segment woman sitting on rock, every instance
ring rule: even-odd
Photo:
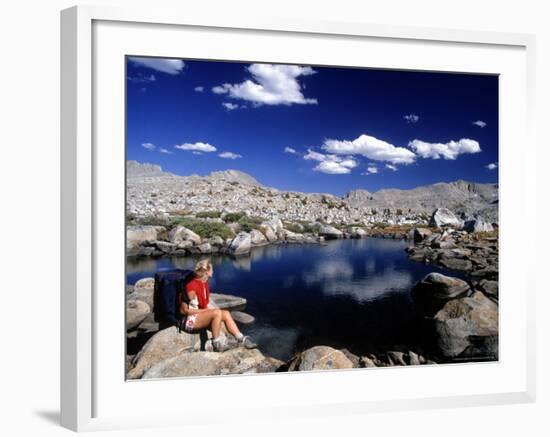
[[[180,312],[185,315],[183,327],[186,332],[193,332],[197,330],[206,328],[211,330],[213,338],[212,343],[214,351],[222,352],[230,348],[226,341],[224,341],[224,337],[220,336],[222,322],[224,323],[227,331],[237,339],[239,345],[249,349],[257,347],[257,345],[251,341],[249,337],[242,334],[233,319],[229,311],[216,308],[209,307],[210,297],[210,292],[207,280],[213,276],[213,268],[210,259],[203,259],[197,263],[194,270],[196,276],[186,284],[186,293],[190,304],[180,301]]]

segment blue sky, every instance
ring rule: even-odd
[[[236,169],[248,173],[265,185],[281,189],[308,192],[325,192],[341,195],[352,189],[412,188],[417,186],[460,179],[475,182],[498,182],[498,77],[485,75],[382,70],[352,68],[129,57],[127,63],[127,158],[161,165],[164,170],[181,175],[197,174],[204,175],[217,170]]]

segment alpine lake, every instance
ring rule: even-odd
[[[408,244],[405,240],[369,237],[362,239],[331,240],[323,244],[278,244],[253,248],[249,255],[234,257],[226,255],[211,255],[215,273],[209,283],[212,293],[229,294],[245,298],[248,302],[243,310],[256,318],[252,324],[240,326],[243,333],[250,335],[264,354],[287,361],[297,352],[316,345],[326,345],[360,354],[370,347],[383,348],[398,345],[409,347],[423,347],[430,342],[425,335],[410,292],[414,284],[431,271],[462,278],[461,273],[409,260],[404,250]],[[193,269],[196,262],[205,256],[145,258],[127,260],[127,283],[132,285],[141,278],[152,277],[160,270],[175,268]]]

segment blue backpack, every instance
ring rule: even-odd
[[[160,271],[155,274],[155,278],[153,308],[155,322],[159,323],[159,329],[164,329],[171,326],[181,327],[181,323],[184,317],[179,310],[179,306],[180,302],[189,303],[185,289],[186,284],[195,277],[193,270],[177,269],[172,270]]]

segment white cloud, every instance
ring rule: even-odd
[[[299,154],[298,153],[294,148],[289,147],[285,147],[284,150],[285,153],[295,154]]]
[[[463,138],[458,141],[450,141],[446,143],[429,143],[416,139],[410,142],[409,145],[417,154],[423,158],[427,158],[438,159],[443,158],[447,160],[454,160],[461,154],[472,154],[481,152],[481,149],[477,141],[470,139]]]
[[[198,92],[202,92],[204,91],[204,87],[202,86],[196,86],[194,89],[194,91]]]
[[[149,58],[140,57],[130,57],[130,61],[137,65],[149,68],[161,72],[173,75],[177,75],[183,70],[184,64],[183,60],[175,59]]]
[[[309,149],[307,154],[303,156],[305,160],[314,160],[320,162],[313,170],[331,174],[349,174],[352,168],[355,168],[358,164],[356,160],[350,157],[345,158],[335,155],[327,155],[313,151],[314,150]]]
[[[403,117],[406,121],[408,123],[414,123],[418,122],[420,117],[418,115],[414,114],[407,114],[409,115],[404,115]]]
[[[167,154],[171,154],[174,152],[168,151],[170,150],[164,148],[160,148],[159,151],[160,153]]]
[[[328,139],[323,144],[322,149],[328,152],[339,154],[357,154],[376,161],[387,161],[393,164],[409,164],[415,161],[415,154],[406,148],[398,147],[369,135],[364,134],[352,141]]]
[[[481,120],[477,120],[477,121],[472,122],[472,124],[477,126],[481,128],[484,128],[487,124],[487,123]]]
[[[494,170],[498,168],[498,163],[496,162],[492,163],[491,163],[486,166],[486,168],[490,170]]]
[[[341,163],[334,161],[323,161],[318,164],[313,170],[317,171],[330,174],[348,174],[351,172],[351,168],[355,167],[357,165],[353,165],[349,166],[343,164],[345,163]]]
[[[367,176],[372,174],[376,174],[379,172],[378,168],[374,165],[369,165],[366,172],[361,173],[361,175],[363,175]]]
[[[192,151],[191,153],[195,155],[203,155],[203,152],[197,151]]]
[[[149,83],[154,82],[156,81],[156,77],[152,74],[148,76],[141,73],[136,74],[138,75],[132,76],[128,76],[128,80],[133,83],[137,84],[144,83]]]
[[[235,159],[242,158],[242,155],[230,152],[223,152],[218,155],[218,156],[222,158],[229,159]]]
[[[147,142],[149,143],[144,143],[143,142],[142,147],[150,151],[152,151],[156,149],[156,146],[154,144]]]
[[[197,142],[195,143],[186,143],[174,146],[174,148],[182,150],[190,151],[205,152],[215,152],[217,149],[213,146],[207,143]]]
[[[308,152],[304,157],[305,160],[310,160],[323,161],[331,158],[328,157],[330,156],[335,156],[333,155],[327,155],[319,153],[308,148]]]
[[[226,94],[230,97],[253,102],[255,106],[266,105],[270,105],[313,104],[317,104],[317,100],[313,98],[306,98],[302,93],[302,87],[296,78],[309,75],[316,73],[311,67],[303,67],[292,65],[252,64],[247,69],[252,76],[252,80],[248,79],[241,83],[232,84],[228,83],[213,87],[212,91],[217,94]]]
[[[228,110],[233,110],[239,108],[239,105],[237,104],[232,103],[228,102],[222,102],[222,106]]]
[[[386,164],[385,166],[386,168],[391,170],[393,171],[397,171],[397,167],[393,165],[389,164]]]

